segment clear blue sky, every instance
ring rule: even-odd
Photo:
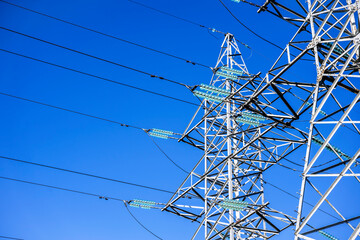
[[[142,131],[45,107],[0,95],[1,124],[0,145],[0,155],[76,170],[174,191],[186,175],[171,164]],[[196,109],[194,106],[117,85],[6,53],[0,51],[1,69],[0,73],[1,85],[0,91],[19,96],[146,128],[160,128],[182,133]],[[0,180],[0,235],[16,237],[30,240],[87,239],[154,239],[131,218],[121,202],[100,200],[96,198],[4,180]],[[204,29],[155,12],[124,0],[86,1],[82,0],[72,1],[18,0],[17,4],[141,44],[211,66],[215,65],[223,36],[218,34],[211,35]],[[165,77],[191,85],[209,82],[212,74],[210,70],[199,67],[89,32],[0,2],[0,26],[8,28]],[[2,48],[154,91],[193,102],[197,101],[185,88],[89,58],[5,31],[0,29],[0,44]],[[213,28],[232,33],[241,41],[251,46],[254,51],[241,47],[249,72],[266,72],[279,54],[279,50],[257,38],[236,22],[216,0],[208,1],[174,1],[152,0],[149,5]],[[137,198],[165,202],[170,198],[170,194],[94,179],[4,160],[0,160],[0,175],[125,199]],[[254,7],[225,0],[227,4],[241,20],[255,31],[283,47],[297,29],[268,14],[257,14]],[[164,239],[189,239],[198,225],[168,213],[152,210],[132,209],[133,213],[149,228]],[[202,153],[190,146],[174,141],[156,140],[172,158],[184,168],[190,170]],[[294,194],[299,191],[299,174],[276,167],[268,173],[272,182]],[[267,195],[272,207],[293,215],[298,201],[269,186]],[[283,236],[274,239],[290,239],[292,232],[290,228]],[[359,197],[349,200],[354,207]],[[301,152],[294,158],[301,163]]]

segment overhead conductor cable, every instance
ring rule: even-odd
[[[74,72],[78,73],[105,81],[113,83],[138,90],[156,95],[164,97],[171,99],[189,104],[196,106],[198,106],[197,104],[184,100],[167,95],[159,93],[142,88],[137,87],[129,84],[127,84],[120,82],[107,78],[85,72],[67,67],[53,63],[39,59],[28,56],[18,53],[4,49],[0,49],[0,51],[1,51],[15,55],[32,60],[43,63],[60,68]]]
[[[108,63],[133,71],[147,75],[151,77],[158,78],[158,79],[166,81],[183,86],[188,87],[187,85],[177,81],[162,77],[155,74],[150,73],[131,67],[112,61],[92,55],[84,52],[69,48],[52,42],[48,41],[32,36],[23,33],[7,28],[0,26],[0,29],[14,33],[19,35],[39,41],[44,43],[64,49],[73,52],[89,57]]]
[[[101,32],[75,23],[59,18],[37,11],[24,7],[14,3],[9,2],[4,0],[0,0],[0,2],[2,2],[13,6],[36,14],[58,21],[89,31],[104,36],[124,42],[133,45],[149,50],[155,52],[174,58],[184,61],[193,65],[201,66],[203,67],[210,68],[210,67],[204,64],[189,60],[169,53],[151,48],[125,39]]]

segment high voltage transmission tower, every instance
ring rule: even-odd
[[[204,227],[205,239],[267,239],[278,234],[283,230],[295,224],[295,218],[271,208],[264,195],[263,172],[287,157],[291,153],[306,143],[307,133],[291,125],[305,112],[304,107],[310,108],[303,102],[295,107],[288,102],[298,100],[298,96],[292,93],[291,89],[296,85],[301,87],[300,92],[309,98],[312,93],[313,84],[291,83],[284,79],[274,82],[270,82],[259,77],[260,73],[255,75],[249,73],[235,39],[232,34],[227,34],[222,45],[210,85],[202,84],[192,89],[194,95],[203,100],[180,140],[204,151],[204,154],[163,209],[200,224],[193,237],[200,236],[200,229]]]
[[[328,233],[334,228],[339,230],[341,237],[352,240],[360,236],[360,208],[356,206],[349,206],[348,202],[359,193],[360,174],[357,166],[360,153],[360,133],[359,129],[360,117],[359,101],[360,97],[359,52],[360,41],[359,28],[359,16],[360,0],[308,0],[303,4],[299,1],[294,2],[298,6],[287,7],[274,0],[268,0],[258,11],[267,11],[282,19],[292,23],[299,28],[267,75],[268,81],[275,81],[285,73],[304,67],[300,60],[305,57],[315,63],[306,67],[307,71],[312,71],[316,73],[316,77],[309,78],[309,82],[315,84],[313,93],[308,101],[312,106],[311,118],[309,124],[307,147],[305,158],[295,232],[295,239],[314,239],[316,231],[331,239],[338,239]],[[319,214],[320,207],[325,207],[339,217],[336,221]],[[332,164],[315,169],[315,164],[322,165],[332,157],[337,158]],[[351,182],[353,190],[349,192],[341,192],[341,187]],[[317,203],[309,209],[303,204],[307,200]],[[353,211],[348,211],[350,207]]]
[[[267,0],[257,12],[265,11],[290,23],[298,29],[272,67],[263,78],[248,71],[235,38],[232,34],[226,34],[221,49],[210,83],[191,87],[184,84],[135,69],[8,29],[3,29],[94,58],[184,86],[190,89],[201,103],[182,136],[172,132],[158,129],[145,129],[82,113],[2,93],[1,94],[129,127],[140,129],[153,137],[168,139],[177,139],[203,151],[203,155],[167,203],[139,200],[123,201],[134,207],[146,209],[160,209],[183,217],[199,224],[192,238],[217,239],[270,239],[290,227],[295,227],[295,240],[302,239],[307,240],[318,239],[316,234],[320,234],[326,238],[334,240],[339,239],[330,233],[335,228],[342,238],[353,240],[360,236],[360,208],[348,204],[359,190],[360,176],[358,159],[360,154],[360,111],[359,107],[360,95],[360,51],[359,16],[360,0],[319,0],[293,1],[287,6],[275,0]],[[303,148],[304,162],[291,162],[303,166],[296,218],[273,208],[266,196],[264,172],[276,165],[287,167],[281,162],[290,161],[287,157]],[[116,180],[35,163],[40,166],[120,182]],[[131,43],[190,63],[207,66],[137,44]],[[66,69],[111,82],[115,81],[68,68]],[[92,194],[40,184],[36,184],[57,189],[97,196]],[[63,22],[111,37],[115,37],[58,19]],[[352,191],[340,191],[345,184],[350,184]],[[1,49],[1,50],[38,61],[43,61]],[[236,2],[244,2],[257,5],[244,0],[232,0]],[[315,203],[308,208],[304,203]],[[129,87],[136,87],[116,82]],[[63,66],[47,63],[59,67]]]

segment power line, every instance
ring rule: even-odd
[[[39,102],[8,94],[0,92],[0,94],[11,97],[43,105],[54,108],[71,112],[90,117],[114,123],[119,124],[122,126],[131,127],[143,130],[146,132],[145,129],[128,125],[114,121],[86,114],[71,110]],[[78,174],[94,177],[112,181],[120,182],[126,184],[132,185],[136,185],[137,187],[137,184],[127,183],[119,180],[102,177],[90,174],[77,172],[75,171],[64,169],[46,165],[36,163],[17,159],[1,156],[0,157],[1,158],[9,160],[40,166],[43,167],[51,168],[56,170],[65,171]],[[179,166],[161,149],[156,142],[152,139],[154,143],[165,156],[178,167],[185,172],[187,173],[189,172],[183,169]],[[157,189],[160,191],[171,193],[174,193],[172,192],[167,190]],[[144,187],[152,189],[152,187],[148,187],[144,186]],[[291,168],[287,167],[285,167],[291,169],[289,170],[294,170]]]
[[[145,46],[119,37],[101,32],[75,23],[68,21],[37,11],[28,8],[9,2],[2,0],[0,0],[2,2],[33,13],[50,18],[54,20],[62,22],[82,29],[108,37],[114,39],[130,44],[136,46],[155,52],[161,54],[184,61],[193,65],[196,65],[208,68],[212,68],[204,64],[193,61],[188,60],[184,58],[168,53]]]
[[[174,165],[186,173],[190,173],[189,172],[180,167],[177,163],[168,156],[165,152],[153,139],[148,133],[149,129],[147,129],[131,125],[108,119],[91,115],[84,113],[72,110],[65,108],[52,105],[45,103],[32,100],[5,93],[0,92],[1,95],[12,97],[17,99],[26,101],[53,108],[69,112],[96,119],[101,120],[112,123],[117,124],[123,127],[128,127],[140,130],[143,130],[151,139],[156,146],[167,159],[171,161]]]
[[[61,107],[56,106],[41,102],[25,98],[9,94],[1,92],[0,93],[0,94],[6,96],[33,103],[61,110],[77,114],[88,117],[104,121],[119,125],[123,127],[128,127],[141,130],[145,130],[144,129],[136,126],[130,125],[116,121],[100,117],[84,113]]]
[[[0,94],[6,96],[18,99],[45,106],[69,112],[96,119],[108,122],[119,125],[123,127],[128,127],[140,130],[143,130],[151,139],[156,146],[167,159],[171,161],[174,165],[186,173],[190,173],[181,167],[165,153],[165,152],[153,139],[148,133],[148,129],[143,128],[131,125],[130,125],[116,121],[100,117],[84,113],[61,107],[56,106],[41,102],[21,97],[1,92],[0,93]]]
[[[294,168],[292,168],[283,164],[282,164],[278,162],[277,163],[276,165],[278,165],[289,170],[296,172],[303,172]]]
[[[131,213],[126,204],[127,200],[120,199],[118,198],[105,196],[97,194],[86,192],[71,189],[60,187],[44,184],[28,181],[21,180],[19,179],[11,178],[0,176],[0,179],[3,179],[17,182],[29,184],[48,188],[65,191],[75,193],[81,194],[89,196],[97,197],[100,199],[111,200],[120,201],[124,203],[127,210],[130,214],[136,221],[136,222],[150,233],[158,238],[162,240],[161,238],[156,235],[142,224],[135,216]],[[12,238],[8,237],[0,236],[0,238],[4,238],[16,240],[22,240],[24,239]]]
[[[175,15],[156,8],[150,6],[143,3],[138,2],[133,0],[128,0],[128,1],[146,8],[157,12],[163,14],[177,19],[194,25],[198,26],[202,28],[205,28],[209,30],[215,30],[214,28],[211,28],[207,26],[201,24],[193,21],[191,20],[186,19]],[[216,31],[220,33],[225,34],[224,32],[218,31],[216,29]]]
[[[288,158],[282,156],[275,153],[269,153],[272,155],[276,155],[274,156],[280,157],[286,161],[300,167],[302,167],[304,166],[293,161]],[[298,172],[304,172],[301,170],[295,169],[283,164],[279,163],[279,161],[277,161],[277,164],[280,166],[293,171]],[[338,159],[337,157],[333,159],[321,164],[315,165],[312,167],[315,168],[320,167],[332,162]],[[271,156],[267,155],[267,152],[262,153],[269,158]],[[261,149],[253,145],[253,147],[258,149],[259,150]]]
[[[101,199],[110,200],[121,201],[121,202],[126,201],[118,198],[105,196],[98,194],[91,193],[87,192],[80,191],[56,186],[44,184],[28,181],[12,178],[1,176],[0,175],[0,179],[3,179],[18,182],[25,183],[38,186],[55,189],[69,192],[81,194],[89,196],[97,197]]]
[[[211,33],[212,32],[216,32],[221,34],[226,35],[226,33],[222,31],[220,31],[214,28],[204,25],[188,19],[181,17],[175,15],[170,13],[153,7],[133,0],[128,0],[128,1],[146,8],[157,12],[163,14],[177,19],[194,25],[198,26],[198,27],[207,29],[208,33],[213,36]],[[238,40],[236,40],[237,42],[241,44],[247,48],[251,49],[251,47],[244,43]],[[1,1],[3,0],[0,0]]]
[[[28,164],[40,167],[48,168],[51,169],[61,171],[85,176],[99,179],[109,181],[120,183],[137,187],[144,188],[156,191],[168,193],[173,194],[173,192],[171,191],[143,185],[120,180],[106,177],[104,177],[88,173],[76,171],[68,169],[61,168],[43,164],[27,161],[14,158],[12,158],[4,156],[0,156],[0,158],[20,163]]]
[[[125,207],[128,212],[137,223],[143,228],[151,234],[157,238],[161,240],[164,240],[158,236],[142,224],[131,212],[128,207],[126,202],[124,202]]]
[[[88,73],[78,70],[67,67],[53,63],[43,60],[35,58],[18,53],[3,49],[0,49],[0,51],[6,52],[15,55],[32,60],[43,63],[63,69],[78,73],[105,81],[112,83],[135,89],[141,91],[149,93],[160,96],[178,101],[192,105],[197,106],[199,105],[182,99],[177,98],[167,95],[148,90],[131,85],[116,81],[111,79]]]
[[[82,194],[85,195],[97,197],[101,199],[110,200],[114,200],[124,202],[126,202],[126,200],[124,200],[117,198],[105,196],[98,194],[90,193],[76,190],[59,187],[55,186],[38,183],[27,181],[22,180],[13,178],[11,178],[0,176],[0,179],[3,179],[18,182],[30,184],[38,186],[40,186],[55,189],[69,192]],[[272,184],[267,181],[263,180],[265,184],[266,184],[270,185],[283,192],[293,197],[294,198],[298,199],[298,197],[290,193],[285,190],[278,187]],[[330,214],[320,209],[318,210],[321,211],[328,215],[338,219],[337,217]],[[307,202],[303,202],[311,206],[313,206],[313,205]]]
[[[277,185],[272,184],[267,181],[263,180],[264,183],[269,185],[277,189],[294,198],[298,200],[299,200],[299,197],[298,197],[293,194],[292,194],[289,192],[281,188],[276,186]],[[338,220],[343,220],[323,210],[320,209],[318,210]],[[304,201],[304,203],[308,204],[310,206],[314,207],[314,205],[308,202]]]
[[[154,190],[172,193],[173,195],[173,192],[168,191],[145,186],[126,182],[120,181],[115,179],[111,179],[98,176],[79,172],[74,171],[50,166],[31,162],[12,158],[1,156],[0,157],[1,158],[18,162],[30,164],[38,166],[45,167],[57,170],[69,172],[98,178],[106,180],[114,181],[132,185],[139,186],[147,188]],[[71,192],[78,193],[86,195],[99,197],[99,198],[108,200],[109,199],[114,200],[121,201],[125,203],[127,201],[117,198],[104,196],[102,195],[85,192],[59,187],[48,185],[37,183],[11,178],[4,177],[0,176],[0,179],[4,179],[9,180],[25,183],[56,189]],[[276,186],[272,184],[267,181],[263,180],[265,184],[268,184],[294,198],[299,199],[298,197],[281,188]],[[320,211],[334,218],[338,219],[340,219],[335,216],[330,214],[327,212],[320,209]],[[307,202],[303,202],[311,206],[315,206]],[[146,229],[143,225],[136,220],[140,225]],[[134,217],[133,215],[134,219],[137,219]],[[148,229],[147,230],[150,232]]]
[[[234,19],[235,19],[245,28],[253,34],[264,41],[282,50],[283,50],[283,48],[273,42],[269,40],[268,40],[260,35],[258,34],[242,22],[234,15],[228,7],[224,4],[222,0],[219,0],[219,1],[224,7],[231,15]]]
[[[17,240],[23,240],[25,239],[16,238],[4,236],[0,236],[0,238],[8,239]]]
[[[178,168],[182,171],[187,174],[189,174],[189,172],[188,171],[184,169],[180,166],[165,153],[165,152],[156,142],[148,133],[149,132],[146,132],[149,137],[150,137],[152,141],[159,150],[163,153],[166,158],[170,161]]]
[[[84,52],[69,48],[55,43],[51,42],[32,36],[23,33],[10,29],[3,27],[0,26],[0,29],[14,33],[25,37],[45,43],[54,46],[73,52],[92,58],[108,63],[133,71],[150,76],[151,77],[166,81],[183,86],[187,87],[188,88],[189,86],[180,82],[152,74],[135,68],[131,67],[112,61],[92,55]]]
[[[222,0],[218,0],[231,15],[231,16],[245,28],[253,34],[264,41],[270,44],[283,51],[283,48],[271,41],[265,38],[258,34],[238,19],[224,3]],[[309,61],[313,62],[313,60],[309,59],[299,59],[302,61]],[[296,55],[292,54],[290,54],[291,56],[296,57]],[[262,54],[258,53],[259,54],[263,56]],[[247,1],[246,3],[248,3]]]

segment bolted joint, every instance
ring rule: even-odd
[[[352,12],[354,12],[358,10],[359,8],[359,1],[357,1],[353,4],[348,5],[348,10]]]
[[[308,44],[307,49],[311,49],[318,45],[321,40],[322,39],[318,36],[319,37],[316,37]]]
[[[360,34],[357,34],[353,39],[354,44],[356,45],[360,45]]]

